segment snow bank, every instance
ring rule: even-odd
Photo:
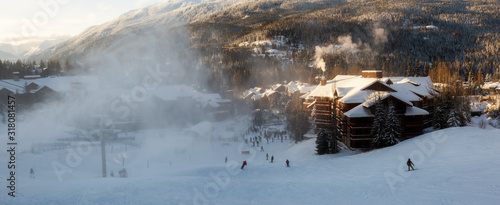
[[[314,152],[314,139],[296,144],[287,140],[282,143],[276,140],[268,144],[263,140],[264,153],[240,141],[229,144],[213,141],[203,146],[213,147],[211,151],[198,150],[199,146],[191,147],[184,153],[177,153],[170,148],[177,146],[176,141],[185,138],[182,130],[166,130],[142,131],[136,134],[146,139],[139,148],[129,147],[126,152],[115,143],[115,152],[108,154],[108,169],[117,170],[123,157],[129,172],[129,178],[99,178],[100,166],[100,154],[97,148],[88,156],[83,157],[79,165],[74,167],[64,163],[68,152],[63,150],[39,154],[19,153],[17,198],[8,197],[4,191],[0,197],[2,204],[214,204],[419,204],[496,204],[500,198],[499,156],[500,130],[464,127],[435,131],[400,143],[394,146],[359,154],[344,150],[339,154],[317,156]],[[244,122],[233,122],[228,121],[220,124],[204,123],[192,128],[205,132],[206,128],[216,134],[229,125],[234,125],[235,133],[245,130]],[[52,168],[53,161],[61,163],[71,170],[65,173],[64,180],[59,182]],[[414,163],[417,171],[407,172],[405,162],[410,157]],[[29,178],[29,168],[36,165],[36,179]],[[7,166],[1,166],[0,177],[5,179],[7,175]],[[274,164],[265,159],[266,153],[275,157]],[[243,171],[239,167],[244,159],[249,163]],[[250,150],[250,155],[241,155],[239,150]],[[7,161],[7,155],[3,151],[0,157],[2,161]],[[285,159],[290,159],[290,168],[285,167]],[[229,163],[223,163],[227,155]]]

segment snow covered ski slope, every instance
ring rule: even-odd
[[[91,153],[74,160],[71,153],[85,150],[58,150],[34,154],[27,152],[19,153],[16,198],[8,196],[5,186],[1,189],[0,204],[497,204],[500,200],[500,160],[500,130],[494,129],[488,130],[471,127],[447,129],[426,134],[400,143],[394,146],[359,154],[346,150],[334,155],[315,155],[315,144],[313,139],[296,144],[289,140],[269,142],[262,141],[265,151],[244,143],[240,135],[237,141],[225,140],[201,140],[197,134],[186,137],[183,130],[147,130],[136,133],[140,146],[113,144],[107,146],[108,153],[107,164],[109,172],[114,171],[115,177],[100,178],[100,153],[98,147],[90,147]],[[218,124],[206,123],[196,127],[221,139],[231,135]],[[129,178],[116,177],[124,159]],[[410,157],[418,171],[407,172],[406,161]],[[0,178],[8,179],[7,166],[1,166]],[[30,178],[28,170],[35,165],[35,178]],[[8,159],[6,153],[2,151],[1,160],[5,164]],[[274,164],[265,158],[266,153],[274,157]],[[249,163],[244,170],[240,169],[243,159]],[[290,168],[285,165],[286,159],[290,160]],[[244,130],[243,126],[236,127],[235,131]],[[250,154],[241,154],[241,151],[250,151]],[[256,136],[252,133],[244,137]]]

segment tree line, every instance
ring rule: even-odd
[[[62,71],[67,69],[71,66],[65,62],[63,64],[57,60],[49,60],[45,61],[41,60],[37,63],[36,61],[18,60],[17,61],[3,60],[0,59],[0,79],[11,79],[14,77],[13,73],[18,72],[21,78],[27,75],[41,75],[41,77],[45,77],[53,75],[58,75],[62,74]]]

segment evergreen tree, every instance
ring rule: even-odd
[[[293,93],[292,98],[287,104],[285,108],[285,112],[287,124],[287,128],[291,133],[294,139],[294,140],[299,141],[303,140],[303,135],[308,132],[311,126],[311,122],[309,120],[309,116],[303,112],[301,110],[301,105],[299,97],[299,93]]]
[[[317,135],[316,144],[316,153],[319,155],[328,154],[329,152],[329,144],[327,139],[328,137],[328,135],[324,129],[321,129]]]
[[[338,152],[337,139],[341,137],[340,129],[338,125],[337,124],[336,116],[334,113],[333,117],[332,126],[332,130],[329,134],[329,153],[333,154]]]
[[[456,111],[457,110],[452,109],[449,113],[447,117],[448,121],[447,119],[447,126],[450,127],[458,127],[460,126],[460,122],[458,114]]]
[[[305,135],[309,130],[311,126],[311,122],[309,121],[309,117],[305,113],[301,112],[291,118],[289,122],[289,128],[291,128],[291,131],[295,141],[302,141],[304,137],[304,133]]]
[[[469,123],[471,122],[471,108],[470,103],[471,105],[469,98],[465,97],[460,103],[458,109],[459,115],[460,126],[465,126]]]
[[[263,111],[259,109],[255,110],[253,114],[254,115],[253,117],[253,121],[252,119],[253,126],[254,126],[258,127],[263,125],[264,123]]]
[[[443,129],[447,127],[447,123],[446,116],[447,118],[446,107],[441,99],[437,105],[436,110],[433,117],[433,125],[434,129]]]
[[[386,121],[385,114],[384,106],[381,101],[380,98],[377,102],[376,107],[373,125],[372,126],[371,135],[374,137],[372,142],[374,147],[383,147],[384,145],[384,141],[385,121]]]
[[[44,62],[42,61],[44,60],[40,60],[40,64],[39,62],[40,67],[38,68],[42,69],[46,67]]]
[[[392,102],[390,100],[389,104],[386,119],[385,131],[384,135],[384,145],[386,146],[390,146],[398,143],[398,140],[401,136],[401,128],[396,113],[395,108]]]

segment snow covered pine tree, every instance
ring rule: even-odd
[[[390,100],[388,108],[385,125],[384,141],[384,146],[391,146],[398,143],[398,139],[400,138],[401,134],[401,128],[396,113],[395,108],[392,102]]]
[[[321,129],[317,136],[316,143],[316,153],[319,155],[327,154],[329,153],[328,136],[328,135],[324,129]]]
[[[385,117],[385,113],[384,106],[381,101],[382,100],[378,99],[376,104],[376,108],[375,112],[374,121],[372,125],[371,135],[374,137],[372,142],[373,146],[377,148],[385,146],[384,145],[384,141],[385,121],[386,121]]]
[[[453,109],[449,111],[448,118],[447,123],[448,127],[459,127],[461,123],[460,122],[458,113]]]
[[[447,127],[446,121],[447,123],[446,116],[447,118],[446,111],[446,107],[444,102],[443,101],[439,101],[441,102],[438,102],[435,113],[433,117],[433,125],[434,129],[443,129]]]

